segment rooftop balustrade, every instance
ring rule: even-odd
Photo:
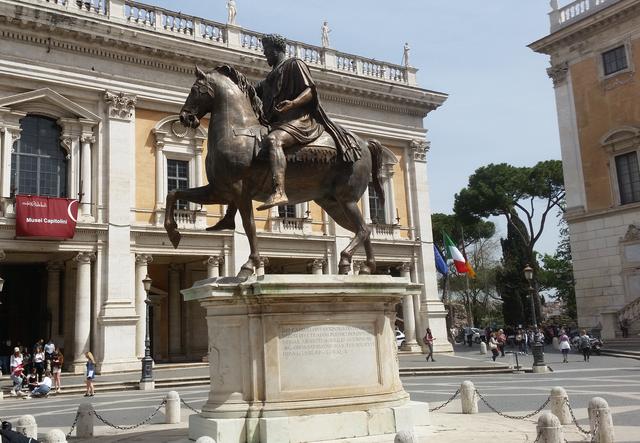
[[[261,38],[263,34],[234,25],[225,24],[130,0],[18,0],[19,3],[43,9],[57,9],[73,14],[91,17],[96,20],[102,20],[122,26],[145,30],[201,43],[230,48],[241,52],[262,54]],[[301,58],[308,64],[324,70],[340,72],[356,76],[412,86],[417,86],[416,75],[417,69],[341,52],[331,48],[326,48],[289,40],[287,48],[288,56]],[[601,2],[607,0],[591,0]]]
[[[579,21],[617,2],[622,0],[577,0],[569,3],[559,8],[558,0],[551,0],[551,6],[552,10],[549,14],[550,18],[550,29],[551,33],[555,32],[571,24]]]

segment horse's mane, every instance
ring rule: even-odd
[[[247,80],[246,76],[238,71],[234,67],[227,65],[222,65],[215,68],[217,72],[225,76],[235,83],[238,87],[247,97],[256,116],[262,125],[268,125],[263,113],[262,103],[253,85]]]

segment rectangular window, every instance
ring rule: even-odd
[[[285,205],[281,206],[278,206],[278,216],[281,218],[295,218],[296,216],[296,206],[294,205]]]
[[[167,190],[171,191],[175,189],[185,189],[189,188],[189,162],[186,161],[167,159]],[[188,202],[181,200],[177,200],[176,209],[180,210],[184,210],[188,209]]]
[[[638,163],[637,152],[631,152],[631,153],[620,155],[615,157],[616,169],[621,204],[626,204],[640,201],[640,171]]]
[[[625,69],[628,67],[626,53],[624,45],[610,50],[603,53],[602,56],[605,76],[612,74]]]
[[[385,209],[383,204],[372,183],[370,183],[368,188],[369,196],[369,202],[370,216],[372,223],[383,224],[387,223],[386,218]]]

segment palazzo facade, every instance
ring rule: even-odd
[[[207,121],[195,130],[183,127],[177,116],[194,80],[194,64],[210,69],[221,64],[232,65],[254,82],[269,73],[257,32],[130,1],[118,0],[0,0],[0,196],[0,276],[6,281],[0,297],[0,339],[31,346],[37,338],[52,338],[64,351],[69,370],[80,372],[85,367],[83,353],[91,349],[97,359],[100,373],[138,368],[144,349],[146,295],[142,281],[148,274],[152,280],[150,324],[153,356],[156,361],[199,361],[208,351],[205,315],[199,304],[184,302],[179,292],[202,278],[235,275],[248,255],[248,243],[241,227],[232,231],[206,232],[224,213],[224,206],[201,206],[179,201],[176,216],[183,237],[179,248],[174,250],[163,227],[166,194],[171,189],[205,185],[204,159],[207,154]],[[385,204],[372,189],[363,196],[360,206],[370,226],[379,272],[408,277],[424,286],[422,295],[403,299],[402,314],[408,351],[418,351],[427,325],[436,333],[436,351],[451,351],[445,328],[445,311],[438,297],[433,254],[426,161],[429,145],[422,119],[445,102],[447,95],[418,87],[415,69],[290,40],[287,52],[308,62],[325,109],[334,120],[364,138],[377,138],[385,147],[383,173]],[[339,227],[314,202],[255,212],[263,265],[257,273],[336,273],[339,254],[353,234]],[[22,194],[78,198],[79,212],[75,236],[67,241],[15,236],[15,196]],[[354,257],[353,273],[357,273],[365,251],[359,250]]]
[[[604,339],[612,339],[621,334],[620,322],[627,321],[633,333],[640,333],[640,80],[636,66],[640,66],[640,0],[585,0],[566,2],[563,6],[552,0],[550,15],[550,34],[530,45],[534,51],[549,55],[551,67],[547,71],[554,83],[566,193],[566,218],[569,228],[575,283],[579,327],[600,329]]]

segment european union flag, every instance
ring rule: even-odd
[[[446,263],[443,257],[438,249],[435,244],[433,245],[434,249],[435,265],[438,272],[439,272],[443,275],[447,275],[449,271]]]

